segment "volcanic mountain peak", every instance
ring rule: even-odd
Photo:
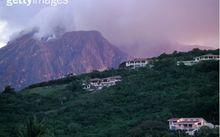
[[[103,70],[109,68],[118,66],[120,63],[128,58],[127,54],[126,54],[118,49],[102,36],[100,32],[96,31],[73,31],[71,32],[67,32],[58,38],[48,39],[38,39],[33,35],[37,32],[31,32],[21,36],[11,42],[9,42],[7,46],[1,49],[0,50],[0,89],[9,84],[18,89],[22,88],[25,86],[35,83],[50,80],[56,78],[62,77],[64,75],[71,73],[78,74],[92,71],[93,70]]]

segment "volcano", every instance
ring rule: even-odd
[[[103,37],[101,33],[97,31],[77,31],[67,32],[56,38],[52,37],[36,38],[35,34],[38,32],[33,31],[22,35],[11,41],[4,47],[0,49],[0,89],[2,90],[6,85],[10,85],[17,89],[21,89],[31,84],[50,80],[59,78],[64,76],[68,74],[78,74],[90,72],[94,70],[105,70],[109,68],[114,68],[127,59],[128,55],[120,50]]]

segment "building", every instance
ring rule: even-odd
[[[215,60],[217,61],[220,60],[220,56],[219,55],[207,54],[208,55],[198,56],[200,57],[195,57],[194,60],[186,61],[177,61],[177,65],[183,64],[187,66],[191,66],[196,64],[202,61],[206,61]]]
[[[202,126],[206,126],[210,128],[214,128],[214,125],[210,123],[209,123],[205,120],[202,118],[173,118],[168,120],[169,124],[169,129],[172,130],[180,130],[184,131],[188,134],[190,135],[194,135],[196,131],[198,131]]]
[[[122,81],[122,77],[120,76],[112,76],[114,77],[100,78],[102,79],[98,78],[90,79],[88,82],[84,83],[83,82],[84,89],[91,91],[98,90],[100,90],[104,88],[104,87],[108,87],[116,85],[116,83]]]
[[[197,64],[197,61],[196,63],[193,59],[192,61],[177,61],[177,65],[180,66],[178,65],[183,64],[187,66],[191,66]]]
[[[208,54],[206,55],[205,55],[194,58],[194,61],[197,62],[211,60],[220,60],[220,56],[218,55]]]
[[[149,64],[149,61],[151,60],[143,58],[137,58],[139,59],[129,60],[127,61],[122,63],[120,66],[120,68],[129,68],[134,69],[142,67],[144,67]]]

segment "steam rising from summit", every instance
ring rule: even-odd
[[[32,18],[28,24],[28,28],[29,26],[30,28],[35,27],[39,28],[39,31],[37,35],[39,37],[41,37],[49,35],[57,35],[55,36],[61,35],[67,31],[71,31],[74,30],[74,16],[72,16],[68,13],[70,12],[69,9],[64,9],[52,7],[48,7],[43,9],[41,11]]]
[[[74,0],[69,2],[69,5],[53,7],[41,6],[33,6],[27,7],[21,6],[9,8],[1,4],[0,9],[0,23],[5,20],[11,33],[17,30],[27,30],[34,27],[40,28],[37,34],[37,37],[41,37],[47,35],[58,35],[67,31],[88,30],[98,30],[108,39],[121,48],[126,49],[134,48],[134,46],[141,45],[137,48],[149,50],[153,48],[156,44],[155,43],[167,42],[172,43],[205,45],[206,46],[218,47],[218,0],[159,0],[128,0],[124,1],[112,0]]]

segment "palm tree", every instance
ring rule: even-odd
[[[26,125],[26,131],[27,137],[40,137],[44,136],[47,132],[47,129],[44,122],[42,121],[39,122],[36,117],[35,115],[34,117],[29,119]]]
[[[32,116],[34,117],[29,118],[25,126],[25,128],[21,129],[16,131],[16,137],[45,137],[47,134],[48,133],[47,130],[46,126],[44,121],[38,121],[36,117],[37,116]]]

